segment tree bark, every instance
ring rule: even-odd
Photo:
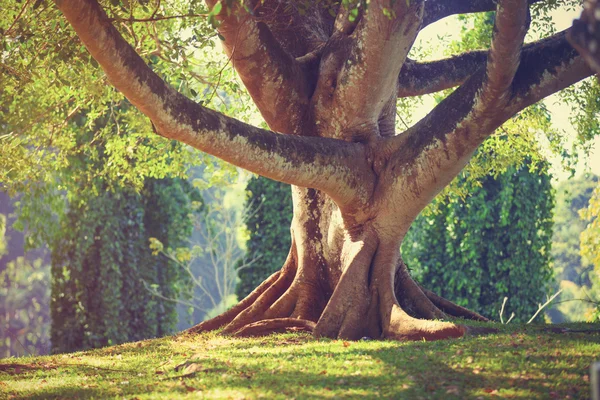
[[[219,329],[225,334],[248,336],[284,330],[311,331],[316,336],[358,339],[364,336],[405,340],[433,340],[463,336],[469,330],[460,324],[439,321],[449,316],[480,320],[486,319],[426,290],[413,281],[398,252],[404,236],[419,212],[457,175],[483,140],[514,114],[545,97],[593,73],[567,42],[564,32],[523,47],[523,39],[528,28],[530,0],[498,0],[495,33],[489,51],[469,53],[432,63],[419,63],[406,58],[421,27],[449,14],[494,10],[496,1],[422,0],[401,1],[371,0],[368,9],[349,10],[326,2],[303,13],[270,0],[223,7],[219,16],[225,50],[272,132],[258,129],[200,106],[168,87],[142,60],[113,27],[102,9],[94,0],[58,0],[59,7],[114,86],[151,119],[162,135],[176,139],[261,175],[292,184],[294,213],[291,229],[292,245],[285,265],[230,311],[190,329],[190,333]],[[395,132],[395,105],[398,96],[419,95],[455,86],[460,86],[421,121],[400,135]]]

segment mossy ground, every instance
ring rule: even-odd
[[[122,398],[129,399],[198,397],[220,399],[353,398],[429,399],[502,398],[539,399],[589,398],[589,364],[600,359],[600,324],[529,326],[513,324],[506,326],[496,325],[501,331],[496,334],[435,342],[401,342],[368,340],[355,342],[323,339],[317,340],[305,334],[289,334],[249,339],[234,339],[211,334],[170,337],[69,354],[11,359],[0,359],[0,398]]]

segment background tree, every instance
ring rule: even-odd
[[[582,257],[590,259],[594,265],[594,271],[590,276],[590,280],[592,284],[593,291],[592,293],[595,309],[590,319],[594,321],[600,321],[600,230],[600,185],[597,184],[589,203],[588,207],[580,211],[581,217],[587,221],[588,225],[581,235],[582,246],[581,253]],[[587,296],[589,301],[589,294]]]
[[[256,210],[236,204],[237,191],[233,184],[226,187],[215,187],[202,191],[202,206],[193,215],[194,232],[184,247],[170,248],[156,238],[151,238],[151,248],[156,256],[164,257],[177,265],[182,273],[189,278],[190,285],[185,288],[184,296],[174,297],[160,292],[160,288],[147,285],[147,289],[154,295],[182,306],[189,314],[186,318],[180,319],[179,327],[183,330],[189,328],[193,321],[197,323],[221,313],[237,303],[235,292],[239,272],[251,267],[256,260],[245,256],[243,245],[245,236],[244,227],[245,222]]]
[[[556,205],[554,220],[555,224],[553,236],[552,254],[554,269],[556,276],[556,288],[563,289],[560,302],[548,312],[553,322],[588,320],[595,305],[589,301],[594,301],[600,286],[591,259],[581,254],[582,246],[581,237],[589,222],[580,217],[580,212],[587,208],[594,190],[598,183],[598,177],[593,175],[583,175],[583,176],[562,182],[557,186]]]
[[[579,286],[583,285],[590,286],[590,273],[594,269],[590,259],[582,258],[580,251],[580,236],[587,224],[579,215],[580,210],[586,208],[592,196],[593,191],[598,181],[598,177],[593,175],[585,175],[580,177],[561,182],[557,187],[556,192],[555,228],[554,230],[552,255],[556,265],[555,269],[559,280],[567,280],[575,283]]]
[[[499,2],[490,50],[457,55],[445,60],[423,63],[406,58],[421,28],[452,14],[491,11],[497,7],[493,2],[382,2],[333,4],[325,1],[321,6],[304,7],[300,4],[258,3],[240,7],[238,3],[210,3],[209,21],[216,24],[227,54],[271,130],[260,129],[227,117],[193,101],[168,86],[179,78],[160,78],[170,73],[153,64],[154,73],[145,61],[164,52],[163,39],[173,32],[169,24],[164,36],[156,30],[140,38],[141,28],[127,28],[154,19],[164,20],[161,5],[153,9],[131,3],[101,6],[93,1],[60,0],[57,5],[113,85],[150,118],[159,134],[181,141],[253,172],[293,185],[294,212],[291,250],[282,270],[261,284],[257,290],[227,313],[199,326],[195,331],[224,327],[224,333],[253,334],[288,328],[312,330],[317,336],[355,338],[363,335],[401,339],[433,339],[463,335],[467,329],[455,324],[427,321],[450,315],[482,318],[416,285],[400,259],[398,249],[415,216],[466,166],[476,148],[500,126],[522,110],[547,96],[592,74],[591,70],[566,41],[564,32],[552,35],[541,41],[523,45],[529,19],[528,1],[508,0]],[[438,104],[426,117],[400,134],[395,133],[396,97],[412,96],[459,87]],[[555,3],[532,7],[534,17],[540,17]],[[189,5],[182,15],[197,14]],[[175,58],[185,60],[188,54],[179,52]],[[133,42],[133,48],[123,38],[123,34]]]
[[[152,295],[144,286],[144,282],[155,287],[166,296],[177,298],[186,284],[186,277],[173,262],[151,256],[149,238],[157,238],[168,245],[177,246],[184,244],[191,233],[189,189],[184,181],[176,180],[147,181],[141,194],[126,190],[105,191],[96,196],[73,199],[57,242],[52,247],[52,344],[54,353],[90,348],[160,336],[173,332],[178,319],[175,304]]]
[[[50,311],[49,307],[50,293],[50,259],[47,249],[43,248],[25,250],[25,235],[13,227],[15,220],[15,205],[18,201],[9,197],[5,192],[0,192],[0,354],[4,357],[47,354],[50,350]]]
[[[43,257],[35,257],[30,253],[27,257],[22,253],[16,257],[8,257],[10,247],[13,255],[18,248],[13,242],[11,247],[6,234],[8,230],[6,214],[0,213],[0,259],[2,266],[0,273],[0,356],[4,357],[45,354],[49,352],[50,344],[49,340],[50,314],[49,308],[50,288],[50,266],[46,264]],[[0,198],[3,202],[1,211],[8,211],[6,206],[10,204],[6,195],[0,194]]]

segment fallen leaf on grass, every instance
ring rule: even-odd
[[[449,386],[446,391],[447,394],[453,394],[457,395],[461,392],[460,391],[458,387],[459,386]]]
[[[187,392],[193,392],[201,390],[201,389],[196,388],[191,386],[189,386],[184,382],[182,382],[183,387],[185,388]]]
[[[191,363],[187,365],[183,371],[185,374],[189,374],[193,373],[200,372],[204,371],[205,369],[201,364],[195,363]]]
[[[252,379],[252,378],[254,374],[255,373],[252,373],[240,372],[239,375],[241,378],[248,379]]]
[[[187,373],[200,371],[201,365],[198,363],[191,361],[188,360],[175,366],[174,369],[177,373],[178,372],[182,370]]]
[[[96,388],[99,386],[96,384],[86,384],[81,386],[84,388]]]
[[[324,375],[328,373],[326,372],[328,371],[324,370],[320,372],[319,375]]]

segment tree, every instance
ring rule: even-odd
[[[581,247],[587,245],[582,234],[585,230],[587,221],[580,217],[580,212],[586,208],[590,202],[594,189],[598,184],[598,176],[586,174],[577,178],[570,179],[560,183],[557,187],[556,204],[554,219],[555,223],[553,236],[552,255],[556,280],[555,287],[563,290],[559,303],[547,312],[553,322],[580,321],[588,318],[596,305],[594,302],[597,297],[596,293],[600,290],[591,259],[581,254]]]
[[[0,197],[4,202],[0,210],[0,244],[0,307],[0,354],[4,359],[13,356],[48,354],[50,346],[49,338],[50,315],[49,305],[50,287],[49,271],[51,267],[45,263],[44,257],[36,257],[31,254],[26,255],[18,251],[23,249],[22,242],[11,246],[7,233],[7,216],[2,213],[11,209],[12,205],[5,194],[0,193]],[[21,253],[13,258],[10,253]]]
[[[519,168],[512,167],[497,177],[491,175],[484,178],[480,187],[473,187],[468,197],[451,196],[446,199],[436,199],[430,206],[429,213],[419,216],[409,231],[403,243],[402,255],[418,280],[442,296],[451,298],[463,306],[480,310],[487,317],[497,317],[505,297],[509,298],[507,305],[508,315],[514,312],[517,320],[528,320],[537,310],[539,301],[545,297],[552,274],[550,263],[550,253],[552,230],[553,191],[546,168],[536,169],[529,163]],[[463,177],[462,184],[468,186],[469,182]]]
[[[258,174],[293,185],[294,212],[290,252],[281,270],[264,281],[245,299],[229,311],[190,330],[196,332],[224,327],[223,332],[250,335],[285,329],[305,329],[319,336],[356,339],[365,336],[399,339],[434,339],[462,336],[468,329],[455,323],[436,321],[449,315],[484,320],[480,315],[458,306],[419,286],[411,277],[399,254],[400,243],[419,212],[463,169],[478,146],[502,124],[532,104],[591,75],[592,71],[568,42],[564,31],[524,46],[532,0],[476,1],[420,1],[322,2],[313,5],[300,2],[209,2],[209,19],[217,24],[222,44],[270,130],[249,125],[202,106],[170,87],[123,38],[126,29],[120,22],[169,17],[148,9],[144,17],[120,16],[110,4],[104,8],[93,0],[59,0],[55,3],[113,85],[151,120],[157,132]],[[490,50],[465,53],[443,60],[424,63],[406,58],[420,30],[446,16],[461,13],[487,12],[497,10]],[[396,98],[430,93],[453,87],[458,87],[418,123],[397,135],[395,131]]]
[[[590,274],[593,269],[591,260],[581,257],[580,250],[580,236],[586,226],[585,221],[580,218],[579,211],[587,207],[595,187],[598,183],[598,177],[591,174],[562,182],[557,187],[555,218],[555,226],[553,238],[552,256],[554,260],[558,281],[567,280],[580,285],[590,286]]]

